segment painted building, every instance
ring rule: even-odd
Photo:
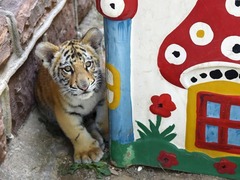
[[[154,0],[150,1],[134,0],[117,0],[113,2],[109,0],[96,0],[97,9],[104,17],[107,67],[109,112],[111,132],[111,161],[118,166],[124,167],[135,164],[139,164],[184,171],[195,173],[203,173],[236,179],[240,178],[240,95],[240,32],[238,28],[240,24],[240,0],[186,0],[174,1]]]

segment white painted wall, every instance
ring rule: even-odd
[[[132,43],[131,52],[132,74],[131,80],[132,84],[132,96],[134,128],[135,139],[139,138],[135,121],[136,120],[140,121],[146,125],[148,125],[148,119],[152,119],[154,123],[157,116],[150,113],[149,108],[151,103],[150,98],[154,95],[159,95],[163,93],[167,93],[171,94],[173,100],[177,107],[177,109],[172,112],[172,116],[162,120],[161,129],[165,129],[170,125],[175,124],[176,126],[174,132],[177,132],[177,136],[172,142],[180,148],[185,148],[186,105],[187,91],[177,87],[167,82],[161,75],[158,69],[157,62],[157,57],[159,48],[165,37],[175,29],[187,16],[195,5],[197,0],[153,0],[149,1],[145,0],[139,0],[139,5],[137,15],[133,18],[132,31]]]

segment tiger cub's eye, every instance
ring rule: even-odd
[[[92,63],[91,61],[89,61],[85,62],[86,69],[87,68],[91,67]]]
[[[67,72],[67,73],[72,71],[72,70],[71,66],[67,66],[62,69],[66,72]]]

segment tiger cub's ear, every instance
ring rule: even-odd
[[[55,54],[59,49],[59,47],[51,43],[47,42],[42,42],[38,44],[35,51],[36,56],[40,58],[42,60],[43,64],[44,67],[48,68],[51,64],[51,62]]]
[[[87,31],[87,32],[83,38],[81,42],[84,44],[88,44],[89,45],[96,50],[98,50],[99,47],[101,47],[101,43],[103,38],[103,35],[101,31],[97,28],[91,28],[91,29]]]

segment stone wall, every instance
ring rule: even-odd
[[[4,159],[6,155],[6,150],[7,152],[6,147],[6,137],[4,133],[4,130],[3,119],[1,105],[0,108],[0,161],[1,163]]]
[[[35,103],[33,91],[35,76],[37,69],[37,60],[34,54],[34,48],[27,59],[27,60],[10,79],[9,83],[11,108],[13,130],[13,134],[17,136],[17,131],[21,126],[34,106]],[[39,28],[45,21],[48,14],[58,1],[56,0],[2,0],[0,3],[0,7],[12,12],[15,16],[17,21],[18,31],[20,35],[20,40],[23,50],[27,46],[30,39],[31,39],[35,29]],[[68,0],[62,10],[54,19],[50,27],[47,31],[45,36],[51,43],[59,44],[64,41],[75,37],[74,17],[72,0]],[[0,54],[1,52],[0,61],[0,70],[4,67],[13,52],[9,32],[7,26],[6,18],[0,15]],[[78,0],[78,10],[79,23],[84,18],[93,4],[93,0]],[[5,150],[6,140],[3,134],[3,127],[2,118],[0,118],[0,163],[6,153]],[[41,37],[38,41],[42,41]],[[0,81],[2,80],[0,76]]]

